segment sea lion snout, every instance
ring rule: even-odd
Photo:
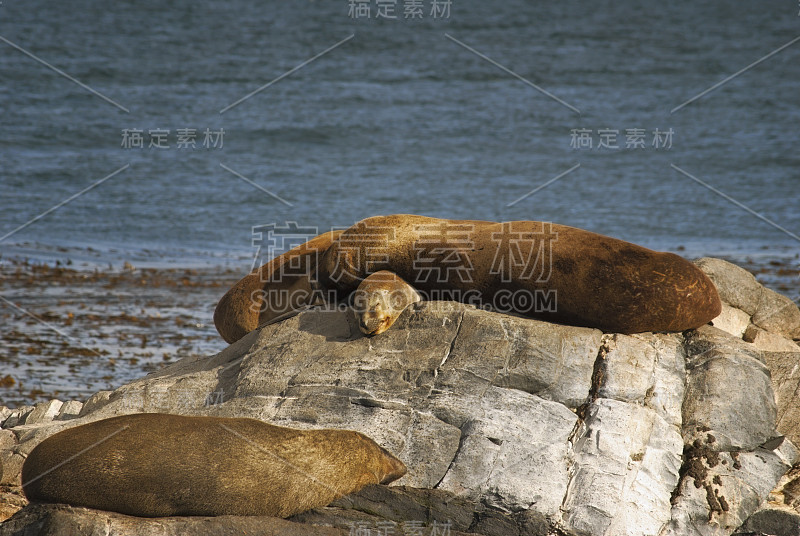
[[[388,484],[397,480],[406,474],[407,470],[403,464],[402,470],[398,470],[388,474],[379,482],[383,485],[388,485]]]
[[[379,320],[374,317],[368,318],[367,320],[363,314],[359,319],[359,328],[361,332],[365,335],[369,336],[377,334],[380,324]]]
[[[379,307],[378,309],[365,311],[356,314],[358,321],[360,331],[367,336],[371,336],[379,334],[385,331],[391,324],[388,322],[389,318]]]

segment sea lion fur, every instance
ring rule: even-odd
[[[345,230],[323,234],[271,261],[236,284],[221,300],[214,315],[216,326],[227,342],[233,342],[254,328],[312,304],[314,293],[336,299],[352,295],[359,288],[363,304],[369,290],[394,290],[410,304],[422,299],[452,299],[496,310],[555,322],[598,328],[608,332],[683,331],[701,326],[720,314],[721,302],[714,284],[700,269],[678,255],[651,250],[625,241],[568,226],[535,221],[494,222],[478,220],[452,220],[402,214],[367,218]],[[386,330],[402,311],[397,307],[380,310],[374,306],[382,301],[373,296],[373,306],[355,310],[359,328],[370,336]],[[258,298],[258,293],[272,294],[286,288],[299,298],[294,306],[274,306],[274,298]],[[301,275],[286,276],[286,266],[299,261],[305,270]],[[386,272],[380,284],[371,277],[380,272]]]
[[[279,318],[301,310],[312,303],[314,296],[310,278],[316,270],[318,259],[342,231],[331,231],[322,234],[278,256],[256,269],[236,283],[220,300],[215,309],[213,319],[218,332],[226,342],[233,343],[248,333]]]
[[[448,220],[411,215],[370,217],[349,228],[336,238],[322,256],[317,272],[321,285],[348,295],[373,273],[383,270],[391,272],[414,287],[427,299],[445,294],[456,299],[495,309],[555,322],[598,328],[608,332],[631,333],[654,331],[680,331],[700,327],[720,314],[721,304],[715,285],[699,268],[676,254],[654,251],[625,241],[567,226],[536,221],[490,222],[471,220]]]
[[[388,483],[406,474],[404,464],[363,434],[345,430],[299,430],[271,425],[254,419],[187,416],[145,413],[105,419],[58,432],[35,447],[25,461],[22,471],[23,489],[29,500],[62,503],[144,517],[180,516],[259,515],[285,518],[309,509],[326,505],[337,498],[356,491],[369,484]]]

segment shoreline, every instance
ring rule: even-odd
[[[6,259],[0,266],[0,288],[3,298],[0,304],[0,316],[4,326],[0,349],[0,404],[12,408],[54,398],[73,399],[83,401],[96,391],[117,387],[185,357],[213,355],[227,346],[214,329],[212,314],[217,301],[244,273],[230,268],[136,268],[126,263],[122,270],[77,270],[59,263],[55,266]]]
[[[214,355],[228,346],[217,333],[212,318],[217,301],[237,281],[249,271],[249,267],[234,268],[226,266],[138,268],[124,260],[121,269],[102,269],[97,265],[83,266],[71,261],[37,262],[3,257],[0,261],[0,314],[4,327],[0,349],[0,406],[14,408],[55,398],[84,401],[98,390],[112,389],[186,357],[205,357]],[[796,257],[752,256],[743,258],[720,257],[750,270],[762,284],[798,302],[800,291],[800,270]]]

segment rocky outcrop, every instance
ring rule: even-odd
[[[489,312],[450,302],[421,303],[406,311],[387,333],[364,339],[348,310],[312,310],[251,333],[216,356],[185,359],[159,372],[115,390],[94,395],[71,420],[52,404],[17,413],[14,425],[0,431],[5,482],[18,483],[21,461],[39,441],[63,428],[111,416],[145,411],[248,417],[297,428],[346,428],[363,432],[404,461],[410,472],[393,486],[374,486],[329,505],[275,524],[273,534],[288,522],[292,534],[352,534],[361,527],[378,533],[378,527],[424,528],[424,535],[447,526],[451,534],[514,535],[730,535],[746,522],[771,497],[774,502],[786,497],[785,511],[797,496],[786,473],[797,461],[795,416],[785,397],[798,386],[794,368],[770,378],[771,362],[785,363],[783,353],[766,352],[743,338],[751,325],[789,342],[800,326],[785,306],[772,318],[763,312],[780,302],[737,267],[712,258],[697,262],[715,281],[727,306],[713,325],[681,334],[606,334],[594,329],[558,325]],[[200,519],[146,520],[55,505],[36,505],[25,508],[0,528],[0,536],[30,527],[51,527],[40,534],[60,534],[56,526],[103,526],[108,534],[137,534],[168,525],[199,533],[216,523],[248,523],[253,520]]]
[[[707,273],[717,287],[723,302],[723,312],[712,324],[745,341],[761,352],[764,363],[770,371],[777,412],[777,431],[795,444],[800,444],[800,410],[797,402],[800,392],[800,310],[792,300],[760,285],[752,274],[742,268],[719,259],[706,258],[696,261],[697,265]],[[751,515],[741,529],[742,533],[787,536],[800,535],[800,465],[796,465],[782,478],[769,496],[769,500],[755,514]]]
[[[791,299],[761,285],[749,271],[721,259],[711,258],[701,258],[694,263],[705,272],[714,283],[723,302],[749,316],[752,324],[769,332],[777,334],[789,339],[800,338],[800,309]]]

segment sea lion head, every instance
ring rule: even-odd
[[[395,321],[402,311],[393,305],[394,300],[391,291],[386,289],[378,289],[356,298],[356,318],[361,332],[369,336],[377,335],[387,330]]]
[[[362,281],[355,293],[353,303],[356,320],[362,333],[368,336],[372,336],[382,333],[391,327],[403,311],[411,304],[421,301],[421,297],[415,289],[394,273],[386,271],[380,271],[371,275]]]

